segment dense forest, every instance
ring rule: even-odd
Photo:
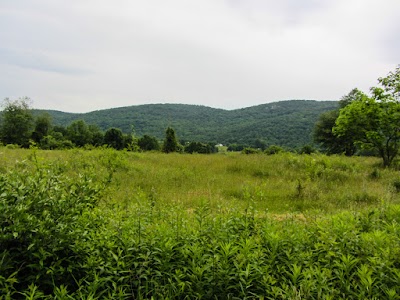
[[[133,128],[137,136],[149,135],[163,140],[166,127],[171,127],[175,129],[178,139],[184,141],[214,142],[226,145],[233,144],[242,144],[255,147],[261,143],[268,145],[278,145],[290,148],[296,148],[312,143],[312,133],[314,125],[322,113],[338,108],[337,101],[291,100],[265,104],[236,110],[225,110],[195,105],[173,104],[154,104],[124,107],[95,111],[81,114],[67,113],[50,110],[35,110],[36,115],[46,112],[50,114],[54,125],[66,126],[75,120],[83,120],[87,123],[97,125],[102,131],[111,128],[119,128],[125,133],[131,133]]]

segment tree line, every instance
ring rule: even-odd
[[[313,137],[315,144],[321,152],[328,154],[344,154],[349,156],[362,154],[375,155],[381,157],[385,167],[392,165],[399,153],[400,139],[400,65],[395,70],[384,77],[378,79],[379,87],[371,87],[369,95],[355,88],[340,99],[338,108],[321,114],[314,127]],[[118,128],[109,128],[104,132],[96,125],[88,125],[84,120],[77,120],[64,127],[59,125],[53,126],[49,114],[44,114],[34,117],[30,108],[30,98],[22,98],[14,101],[6,98],[3,103],[3,109],[0,126],[0,141],[4,144],[15,144],[22,147],[28,147],[33,144],[42,149],[64,149],[76,147],[97,147],[105,145],[119,150],[126,149],[133,151],[161,151],[165,152],[210,153],[217,152],[216,143],[178,141],[173,128],[168,127],[165,132],[165,137],[162,142],[153,136],[144,135],[140,138],[136,137],[133,128],[129,134],[124,133]],[[228,151],[241,151],[248,154],[255,153],[254,149],[263,151],[267,153],[276,153],[276,147],[281,148],[272,144],[268,146],[265,140],[258,137],[252,145],[238,144],[234,141],[228,146]],[[298,151],[302,153],[310,153],[314,151],[313,146],[306,145]]]
[[[379,86],[370,88],[370,94],[366,94],[356,88],[342,98],[339,102],[339,109],[322,114],[315,126],[314,133],[314,140],[320,146],[322,150],[328,154],[344,154],[349,156],[357,154],[366,154],[379,156],[382,160],[384,166],[387,167],[391,165],[399,153],[400,139],[400,65],[395,70],[391,72],[385,77],[378,78]]]
[[[30,107],[30,99],[26,97],[15,100],[11,100],[7,97],[3,102],[3,111],[0,126],[0,142],[6,145],[15,145],[19,147],[27,148],[33,145],[41,149],[47,150],[62,149],[68,149],[76,147],[84,147],[88,148],[106,146],[119,150],[126,149],[132,151],[161,151],[167,153],[173,152],[202,153],[213,153],[218,151],[213,143],[189,142],[185,142],[184,145],[178,142],[174,129],[168,127],[165,132],[165,138],[163,142],[159,141],[155,136],[145,135],[141,137],[136,137],[133,127],[130,134],[123,133],[121,129],[117,128],[109,128],[104,132],[96,125],[88,124],[83,120],[77,120],[65,127],[59,125],[53,126],[51,116],[46,113],[41,114],[35,117],[34,116]]]

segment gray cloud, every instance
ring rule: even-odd
[[[284,99],[337,99],[355,87],[366,89],[376,84],[376,79],[390,71],[400,62],[399,39],[400,2],[396,0],[279,1],[265,0],[208,0],[196,1],[178,0],[164,1],[160,0],[134,1],[85,0],[79,1],[22,0],[18,1],[5,0],[0,3],[0,64],[3,71],[0,75],[0,98],[12,96],[32,96],[35,106],[71,111],[86,111],[110,107],[159,102],[172,102],[202,104],[215,107],[236,108]]]

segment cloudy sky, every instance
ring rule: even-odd
[[[106,108],[153,103],[174,103],[197,104],[226,109],[240,108],[274,101],[294,99],[337,100],[356,86],[365,91],[377,84],[377,78],[385,75],[400,64],[400,0],[139,0],[0,0],[0,99],[27,96],[33,100],[33,106],[70,112],[85,112]]]

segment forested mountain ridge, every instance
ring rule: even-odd
[[[123,132],[128,133],[134,128],[136,136],[141,136],[145,134],[162,139],[168,126],[174,128],[179,139],[189,141],[215,142],[225,144],[235,143],[253,145],[257,139],[263,141],[268,145],[275,144],[293,148],[312,143],[312,131],[315,123],[321,113],[338,108],[338,103],[334,101],[290,100],[265,104],[234,110],[226,110],[197,105],[175,104],[153,104],[123,107],[101,110],[80,114],[63,112],[51,110],[35,110],[35,114],[46,112],[50,114],[54,125],[68,126],[73,120],[83,120],[89,124],[96,124],[103,130],[113,127],[120,128]]]

